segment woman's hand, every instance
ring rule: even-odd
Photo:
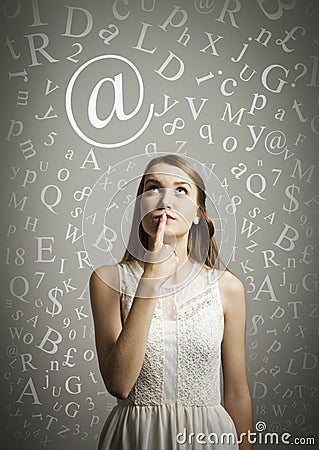
[[[172,246],[163,243],[163,240],[167,218],[166,213],[163,213],[160,217],[154,241],[151,249],[147,253],[144,259],[144,269],[143,278],[153,278],[160,283],[161,286],[169,277],[175,274],[177,269],[179,260],[177,255]]]

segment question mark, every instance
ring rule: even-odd
[[[303,69],[301,73],[295,78],[294,82],[291,83],[291,87],[295,87],[296,85],[296,81],[302,77],[306,74],[308,70],[306,65],[302,63],[297,63],[294,68],[296,70],[298,70],[298,68],[300,65]]]

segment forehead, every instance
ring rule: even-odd
[[[155,177],[161,181],[173,181],[178,178],[180,180],[184,180],[192,184],[194,184],[192,180],[183,170],[178,167],[163,163],[158,163],[150,168],[145,176],[145,182],[150,178],[154,178]]]

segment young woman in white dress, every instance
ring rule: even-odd
[[[137,450],[216,449],[236,448],[242,450],[251,450],[252,446],[247,432],[253,432],[252,404],[246,374],[245,351],[245,330],[246,316],[245,293],[243,283],[227,269],[220,270],[217,246],[214,237],[214,225],[207,215],[205,187],[202,178],[186,159],[173,153],[152,159],[147,166],[138,188],[131,233],[127,249],[121,263],[101,266],[92,273],[90,280],[90,296],[95,329],[95,339],[100,371],[108,392],[117,398],[117,404],[106,419],[98,446],[99,450]],[[223,373],[223,406],[220,393],[220,367]],[[221,435],[233,435],[232,439]]]

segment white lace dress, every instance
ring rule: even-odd
[[[144,362],[138,378],[127,399],[118,399],[117,404],[107,417],[101,433],[98,450],[141,450],[238,449],[235,425],[230,416],[221,404],[220,382],[221,370],[221,344],[224,326],[223,313],[217,278],[217,271],[195,264],[183,287],[178,285],[162,288],[162,296],[157,300],[148,338]],[[118,265],[120,275],[122,319],[124,323],[130,309],[142,269],[135,261]]]

